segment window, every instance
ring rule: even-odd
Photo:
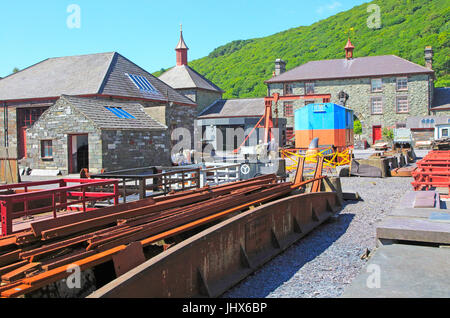
[[[52,140],[42,140],[41,143],[41,158],[51,158],[53,157],[53,153]]]
[[[406,77],[401,77],[396,79],[396,89],[399,90],[408,90],[408,78]]]
[[[150,83],[146,77],[142,76],[134,75],[130,74],[126,74],[131,80],[135,85],[136,87],[142,91],[155,93],[159,93],[158,92]]]
[[[397,97],[396,104],[397,110],[396,108],[397,113],[408,113],[409,111],[408,101],[408,97],[404,96],[400,97]]]
[[[305,95],[308,95],[315,94],[314,87],[314,83],[310,82],[309,83],[305,83]]]
[[[442,129],[442,137],[448,137],[449,136],[448,131],[448,129]]]
[[[372,79],[371,82],[371,91],[374,92],[381,92],[382,90],[382,79],[380,78],[378,79]]]
[[[375,97],[371,98],[371,113],[374,114],[382,114],[383,110],[383,102],[382,97]]]
[[[293,93],[293,84],[285,83],[284,86],[284,95],[292,95]]]
[[[284,116],[286,117],[290,117],[294,116],[293,108],[293,104],[290,102],[285,102],[284,105]]]
[[[130,114],[122,109],[123,108],[117,107],[106,107],[106,106],[104,107],[115,115],[120,118],[133,119],[135,119],[135,117]]]
[[[31,127],[39,118],[42,114],[47,108],[48,107],[44,108],[26,108],[20,111],[19,116],[19,126],[24,127]]]
[[[286,130],[286,137],[287,141],[290,141],[294,136],[294,129],[291,127],[287,127]]]

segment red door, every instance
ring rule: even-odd
[[[373,144],[375,144],[375,142],[382,139],[382,133],[381,126],[373,126]]]

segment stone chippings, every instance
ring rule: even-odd
[[[283,253],[275,258],[238,285],[222,296],[226,298],[260,298],[264,297],[273,298],[315,298],[338,297],[342,295],[345,289],[361,271],[366,263],[361,257],[368,248],[371,252],[375,247],[376,226],[396,206],[405,192],[411,190],[412,178],[354,178],[341,178],[342,187],[344,192],[358,192],[364,201],[346,201],[342,210],[335,221],[326,222],[296,243]]]

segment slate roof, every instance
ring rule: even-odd
[[[436,88],[434,89],[433,102],[431,108],[431,110],[437,110],[450,109],[450,87],[444,87],[442,88]]]
[[[4,78],[0,82],[0,101],[56,97],[63,95],[108,95],[166,102],[168,100],[179,104],[196,105],[192,101],[176,91],[166,84],[116,52],[50,58]],[[141,91],[129,78],[126,73],[143,76],[153,85],[158,92],[152,93]]]
[[[385,76],[413,74],[434,74],[434,71],[394,55],[385,55],[383,56],[374,56],[362,57],[351,59],[339,59],[312,61],[306,63],[270,79],[265,83],[274,83],[294,81],[320,80],[331,79]]]
[[[176,66],[159,76],[159,79],[163,81],[168,85],[176,89],[186,89],[197,88],[212,91],[224,93],[224,91],[216,85],[197,72],[187,65],[180,65]]]
[[[164,130],[168,127],[146,114],[142,105],[136,102],[114,102],[106,99],[98,98],[86,98],[63,95],[60,99],[67,102],[79,111],[88,119],[92,121],[96,127],[100,129],[129,130]],[[119,118],[104,107],[119,107],[134,117],[136,119],[128,118]]]
[[[259,117],[263,115],[265,111],[265,105],[264,98],[255,98],[251,99],[223,99],[215,101],[215,102],[201,112],[198,117],[200,119],[212,118],[229,117]]]

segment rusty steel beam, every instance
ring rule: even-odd
[[[166,238],[219,219],[236,212],[240,212],[247,209],[251,206],[265,203],[289,194],[292,190],[311,182],[320,181],[324,176],[298,184],[293,187],[292,183],[276,183],[276,177],[270,175],[245,181],[212,188],[197,189],[194,194],[171,196],[146,202],[149,206],[142,206],[142,202],[136,203],[130,211],[124,211],[115,207],[112,215],[108,214],[98,217],[87,216],[87,221],[83,218],[81,222],[64,226],[60,235],[64,236],[90,230],[96,232],[83,234],[75,237],[20,253],[20,256],[27,259],[26,265],[39,259],[45,272],[40,274],[33,272],[29,278],[23,278],[22,292],[18,293],[10,289],[3,289],[2,296],[8,297],[29,292],[36,289],[36,284],[42,286],[53,282],[64,275],[62,271],[63,266],[74,261],[88,268],[95,266],[112,258],[114,254],[126,247],[126,244],[139,241],[144,247],[155,239],[162,237]],[[69,253],[64,256],[46,260],[50,255],[64,249],[74,247],[79,244],[89,244],[86,253],[82,252]],[[51,227],[52,224],[38,224],[36,232],[41,232],[42,240],[47,240],[53,236],[46,234],[52,231],[59,231],[61,227]],[[24,233],[20,234],[24,241],[31,240],[30,233]],[[62,219],[52,225],[68,222]],[[5,273],[10,274],[12,268]],[[100,229],[101,225],[106,228]],[[119,216],[123,217],[121,222]]]
[[[206,230],[178,244],[125,274],[93,293],[90,298],[103,297],[107,298],[124,297],[140,298],[201,297],[217,297],[304,236],[332,215],[339,205],[336,193],[308,193],[287,197],[261,206],[250,211],[244,212]]]
[[[265,179],[252,180],[236,185],[233,184],[218,188],[211,188],[206,191],[178,198],[169,199],[147,206],[134,208],[129,210],[124,210],[114,213],[104,210],[109,208],[101,209],[97,210],[93,213],[76,215],[59,218],[57,222],[52,222],[48,229],[40,231],[43,239],[46,240],[69,235],[88,230],[91,228],[103,226],[113,223],[119,218],[124,218],[140,216],[166,209],[182,206],[209,199],[215,196],[228,193],[245,185],[248,186],[262,184],[267,184],[268,180],[273,180],[270,178],[263,178]],[[55,223],[57,223],[61,226],[54,227]]]

